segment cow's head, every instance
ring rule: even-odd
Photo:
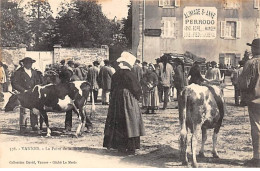
[[[69,86],[69,96],[73,99],[77,98],[75,97],[79,95],[81,96],[79,97],[85,97],[87,99],[89,95],[89,93],[91,89],[91,87],[89,83],[85,81],[73,81],[75,82],[71,82]]]
[[[0,109],[6,111],[4,112],[12,111],[17,107],[21,104],[20,103],[18,99],[18,95],[10,92],[1,92],[0,95]]]

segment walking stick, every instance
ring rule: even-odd
[[[95,107],[94,94],[92,89],[91,97],[92,95],[92,99],[91,112],[90,116],[91,118],[93,114],[94,117],[95,113]]]

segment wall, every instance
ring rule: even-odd
[[[15,68],[14,65],[18,65],[19,67],[19,60],[23,59],[25,57],[26,49],[25,47],[1,47],[0,60],[8,65],[8,69],[11,70],[13,70]]]
[[[25,56],[31,57],[33,59],[37,61],[33,64],[33,68],[34,68],[41,71],[42,72],[44,72],[47,64],[48,65],[49,65],[53,63],[53,57],[54,59],[53,52],[54,51],[26,51]]]
[[[92,64],[93,61],[97,60],[100,62],[104,60],[105,59],[109,59],[109,51],[108,49],[96,48],[64,48],[60,46],[54,46],[54,62],[60,63],[59,62],[63,59],[67,60],[65,61],[72,60],[81,64],[83,64],[87,65]]]
[[[101,48],[64,48],[59,45],[55,45],[54,47],[54,51],[26,51],[26,47],[1,47],[0,60],[7,64],[10,70],[14,70],[14,65],[18,65],[19,67],[19,60],[23,59],[25,57],[30,57],[37,61],[33,64],[33,68],[37,69],[44,73],[46,66],[47,65],[52,64],[57,62],[58,63],[63,59],[67,60],[72,60],[81,64],[85,64],[87,65],[92,64],[93,61],[98,60],[101,64],[104,59],[109,59],[109,51],[108,46],[104,45],[103,44]]]

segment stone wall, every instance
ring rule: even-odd
[[[8,65],[9,69],[12,70],[14,69],[14,65],[19,65],[19,60],[23,59],[25,57],[26,49],[25,47],[1,47],[0,60]]]
[[[107,46],[103,46],[100,48],[64,48],[58,45],[54,46],[54,62],[59,62],[63,59],[67,60],[65,61],[72,60],[75,62],[80,62],[78,63],[87,65],[92,64],[93,61],[97,60],[100,62],[104,60],[105,59],[109,59],[109,51]]]

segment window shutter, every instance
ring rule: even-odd
[[[165,24],[163,18],[161,21],[161,37],[163,38],[165,34],[164,25]]]
[[[174,38],[177,39],[178,29],[177,31],[178,26],[178,23],[175,19],[174,24]]]
[[[254,0],[254,8],[259,9],[260,1],[260,0]]]
[[[239,38],[237,39],[241,38],[241,21],[237,21],[236,24],[236,38]]]
[[[221,36],[219,37],[224,38],[225,38],[225,33],[226,25],[226,21],[221,21]]]
[[[174,36],[175,30],[175,21],[170,20],[169,23],[170,23],[169,32],[169,37],[174,38],[175,34]]]
[[[164,4],[164,0],[159,0],[159,5],[161,8]]]
[[[180,0],[175,0],[175,7],[180,7]]]

